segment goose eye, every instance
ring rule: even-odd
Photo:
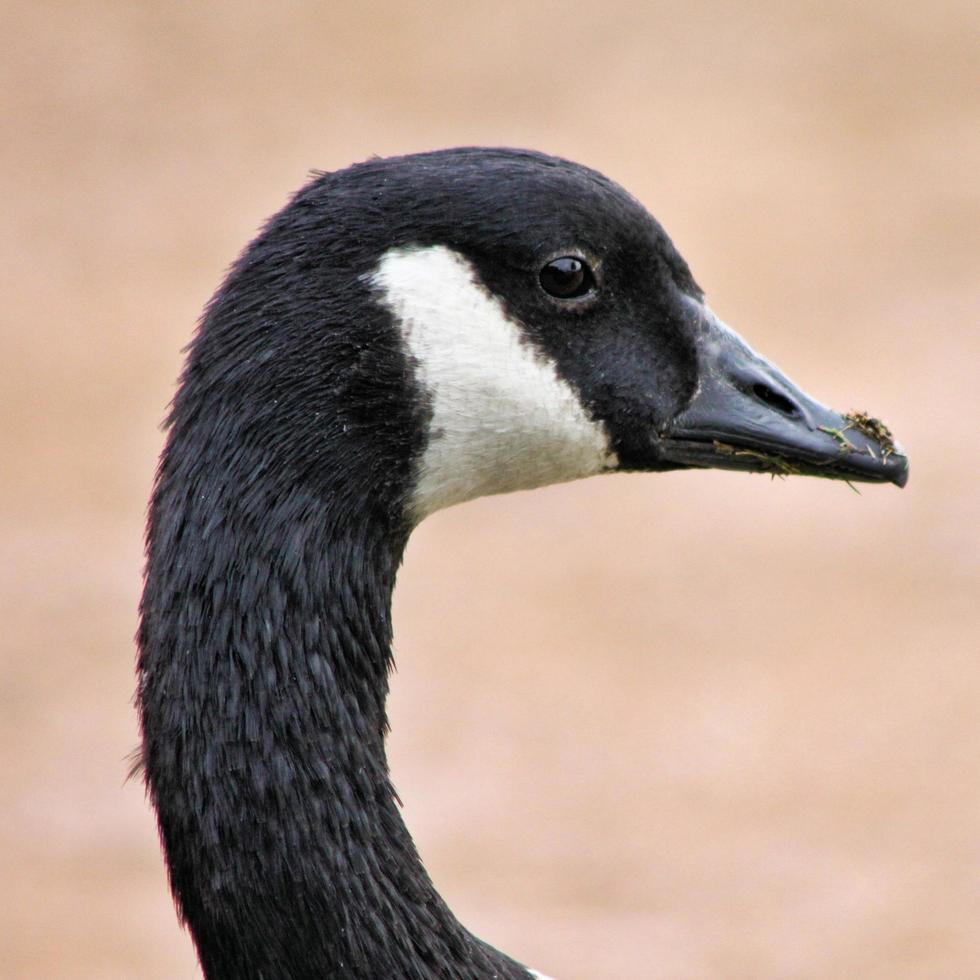
[[[565,256],[551,261],[542,268],[538,278],[544,291],[555,297],[565,299],[580,297],[591,291],[595,285],[595,279],[588,265],[580,259],[570,256]]]

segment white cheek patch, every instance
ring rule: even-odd
[[[416,522],[438,509],[479,496],[541,486],[588,476],[615,468],[617,461],[604,426],[589,418],[573,388],[559,376],[553,363],[530,344],[499,302],[480,285],[468,260],[445,246],[395,248],[385,254],[370,279],[401,331],[419,382],[431,399],[432,417],[410,510]]]

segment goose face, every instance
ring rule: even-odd
[[[403,159],[384,192],[417,226],[384,254],[368,279],[399,328],[428,407],[427,435],[410,508],[415,519],[460,500],[616,470],[652,471],[697,467],[808,474],[856,480],[906,482],[908,463],[883,430],[870,428],[820,406],[713,315],[687,265],[661,227],[635,199],[599,173],[564,161],[525,152],[468,149]]]

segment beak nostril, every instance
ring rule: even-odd
[[[752,394],[760,401],[789,417],[796,417],[801,414],[799,408],[788,398],[764,384],[757,382],[751,386]]]

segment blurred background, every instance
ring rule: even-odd
[[[398,587],[390,759],[407,818],[434,879],[465,924],[489,941],[561,980],[613,978],[972,978],[980,976],[980,796],[977,398],[980,127],[976,76],[980,10],[974,2],[518,3],[7,3],[0,8],[0,286],[2,290],[0,792],[0,971],[3,978],[194,978],[192,943],[174,919],[152,817],[126,766],[138,738],[131,702],[143,515],[162,436],[158,428],[197,315],[238,251],[312,168],[335,169],[366,157],[460,144],[520,144],[567,156],[606,172],[646,203],[672,235],[719,314],[823,402],[883,416],[910,452],[913,473],[907,490],[714,473],[611,477],[464,505],[430,519],[413,538]]]

